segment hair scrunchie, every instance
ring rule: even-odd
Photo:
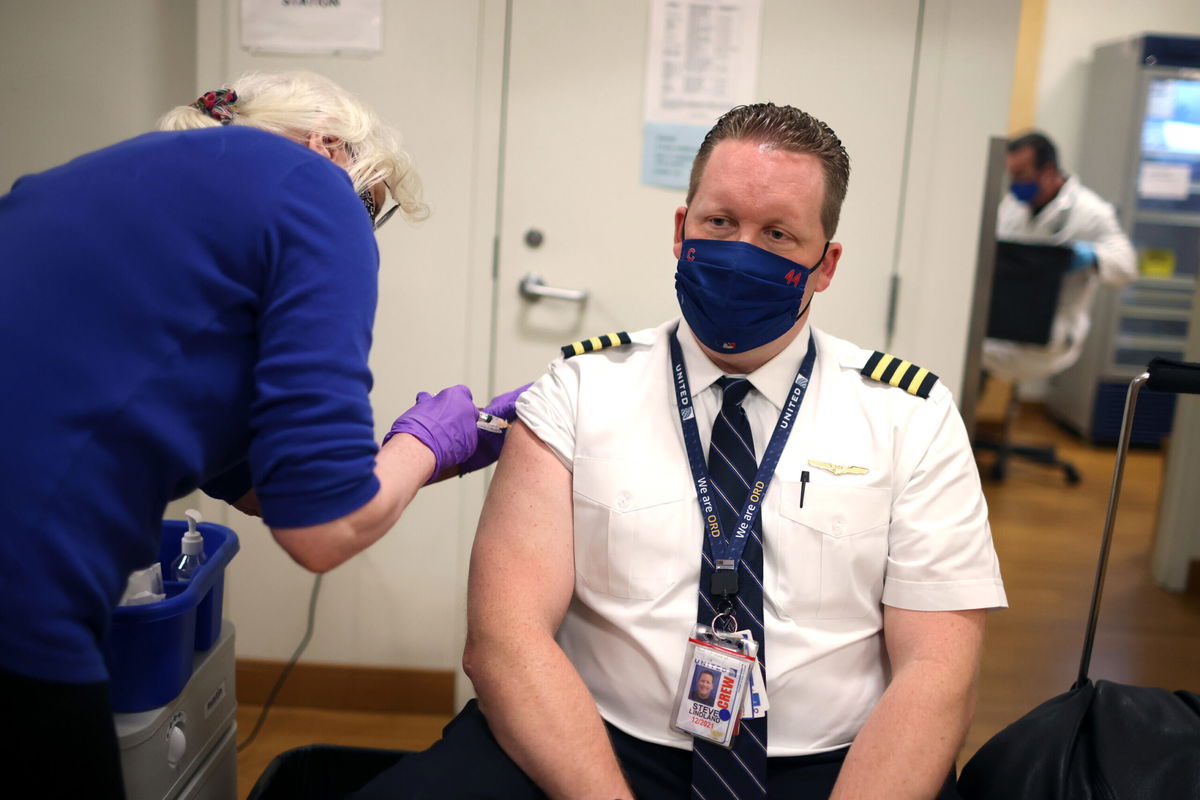
[[[196,109],[224,125],[230,123],[236,110],[237,94],[233,89],[219,89],[219,90],[207,92],[195,101],[192,105]]]

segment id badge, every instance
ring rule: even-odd
[[[766,717],[769,706],[766,689],[760,662],[756,659],[750,678],[750,684],[746,692],[742,715],[743,719],[758,718]],[[752,639],[752,633],[748,630],[741,630],[736,633],[746,639]]]
[[[709,626],[696,624],[689,640],[673,710],[672,729],[730,748],[738,728],[746,693],[757,658],[758,643],[750,638],[743,638],[739,633],[723,633]]]

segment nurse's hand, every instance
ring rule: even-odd
[[[488,466],[497,460],[507,432],[507,428],[499,433],[487,431],[479,431],[477,450],[462,464],[459,474],[464,474]],[[510,423],[516,419],[516,403],[518,396],[533,384],[527,384],[515,390],[496,396],[483,410],[492,416],[501,418]]]
[[[431,481],[441,476],[444,471],[462,464],[476,452],[480,433],[476,426],[478,412],[469,389],[461,384],[443,390],[434,396],[422,391],[417,396],[415,405],[395,420],[383,442],[384,446],[395,434],[406,433],[415,437],[433,453],[436,462]]]

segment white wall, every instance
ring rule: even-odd
[[[54,166],[75,156],[151,129],[156,118],[172,105],[184,101],[194,86],[195,0],[112,0],[102,3],[82,3],[71,0],[0,0],[0,181],[0,193],[5,193],[17,177]]]
[[[1191,0],[1048,0],[1037,90],[1036,125],[1047,133],[1059,147],[1061,161],[1068,171],[1072,170],[1084,136],[1083,123],[1087,81],[1093,50],[1096,45],[1145,33],[1200,35],[1200,4]]]

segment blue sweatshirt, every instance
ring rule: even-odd
[[[268,526],[289,527],[324,523],[361,507],[378,492],[367,364],[377,292],[378,253],[369,220],[345,172],[328,159],[273,134],[235,126],[185,132],[147,134],[20,179],[0,201],[0,448],[0,668],[56,681],[89,682],[107,678],[99,647],[130,572],[156,560],[165,505],[204,484],[215,495],[233,501],[254,483]]]

